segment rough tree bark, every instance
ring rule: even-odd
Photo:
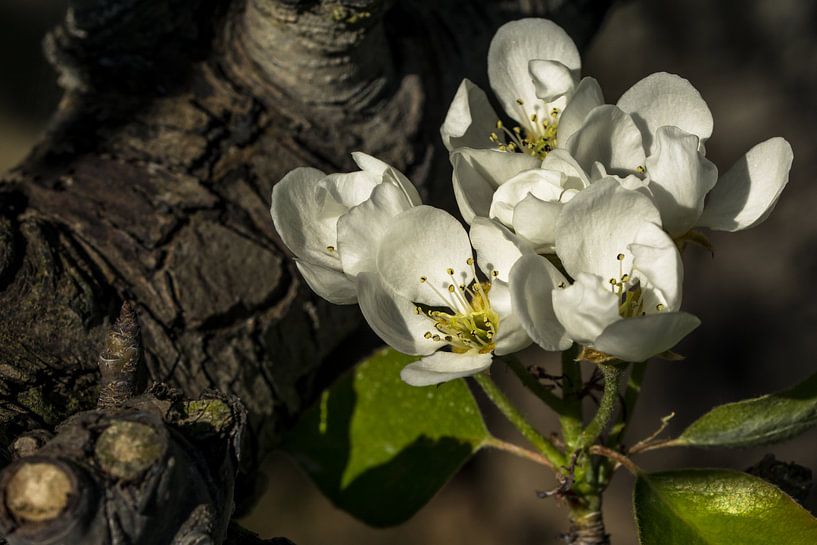
[[[369,337],[355,333],[360,322],[356,308],[329,306],[305,290],[268,218],[271,185],[290,169],[305,164],[332,171],[350,167],[349,152],[359,149],[377,155],[407,173],[435,203],[450,201],[448,157],[439,147],[438,126],[462,76],[484,84],[488,40],[501,22],[526,15],[547,15],[562,23],[582,47],[596,30],[611,0],[400,0],[72,0],[64,22],[46,38],[46,50],[65,93],[46,136],[20,165],[0,179],[0,468],[11,461],[10,445],[20,436],[44,438],[63,422],[58,437],[74,437],[122,408],[103,403],[94,409],[101,392],[97,355],[124,299],[135,301],[143,333],[148,379],[177,389],[179,398],[196,399],[209,390],[240,398],[248,411],[241,461],[244,474],[250,474],[287,425],[327,382],[353,360]],[[232,485],[226,483],[217,510],[228,515],[232,509]],[[129,543],[106,529],[94,543]],[[102,377],[104,389],[136,391],[138,384],[112,384]],[[131,410],[146,413],[155,401],[132,402]],[[177,530],[185,521],[170,514],[164,524]],[[239,503],[254,496],[249,486],[236,491]],[[231,543],[250,543],[252,538],[234,531]],[[151,422],[159,429],[164,417],[154,411]],[[153,543],[171,542],[169,530]]]

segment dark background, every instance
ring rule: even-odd
[[[817,127],[817,4],[809,0],[640,0],[621,3],[612,11],[584,58],[584,74],[598,77],[610,103],[639,78],[658,70],[678,73],[691,80],[707,101],[715,117],[715,134],[707,144],[708,156],[724,171],[755,143],[775,135],[785,136],[794,146],[795,160],[790,183],[772,217],[760,227],[739,234],[714,233],[715,259],[701,249],[689,248],[686,253],[685,308],[702,318],[704,324],[679,347],[687,361],[652,363],[630,441],[652,433],[662,415],[677,412],[670,430],[678,431],[711,406],[783,388],[817,370],[817,181],[813,178],[817,165],[814,132]],[[300,545],[351,544],[414,544],[560,543],[558,533],[564,529],[566,512],[551,501],[535,499],[534,488],[549,489],[553,484],[536,466],[496,453],[480,455],[413,520],[395,529],[373,530],[335,509],[285,457],[276,454],[266,464],[270,490],[245,523],[265,535],[286,535]],[[64,2],[56,0],[1,0],[0,5],[0,171],[14,165],[38,137],[59,97],[53,72],[44,61],[39,44],[43,35],[63,14]],[[759,460],[766,451],[817,470],[817,433],[813,432],[777,447],[720,452],[659,451],[641,456],[639,464],[654,469],[692,465],[743,468]],[[606,496],[605,515],[615,545],[635,545],[630,503],[630,477],[621,473]],[[556,429],[552,420],[545,414],[537,416],[544,430]],[[514,383],[499,367],[494,374],[511,387]],[[531,352],[553,370],[556,360]],[[540,409],[533,400],[526,399],[531,414]],[[491,422],[502,431],[502,422],[496,417]]]

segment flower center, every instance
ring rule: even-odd
[[[625,258],[624,254],[620,253],[616,256],[619,263],[619,274],[618,278],[610,278],[609,281],[613,293],[617,295],[619,299],[619,313],[622,318],[629,318],[645,315],[643,295],[640,280],[632,275],[632,270],[628,273],[623,273],[623,262]],[[659,312],[665,310],[664,305],[660,303],[656,305],[655,310]]]
[[[491,286],[491,281],[481,282],[477,280],[473,265],[473,259],[469,258],[467,262],[471,268],[475,279],[470,286],[456,282],[453,268],[448,268],[446,272],[451,280],[445,291],[441,291],[428,282],[425,276],[420,277],[420,281],[434,291],[441,303],[440,307],[416,306],[415,313],[425,315],[433,324],[433,329],[425,332],[424,337],[436,341],[443,341],[449,344],[452,352],[461,353],[472,351],[489,354],[495,347],[495,339],[499,326],[499,316],[492,308],[488,296]],[[496,271],[492,271],[492,277],[498,276]]]
[[[502,133],[492,132],[489,138],[491,142],[495,144],[500,151],[525,153],[543,160],[551,150],[556,149],[559,109],[553,108],[550,113],[550,117],[541,118],[535,113],[528,116],[531,122],[529,127],[525,128],[516,125],[510,129],[506,128],[500,119],[496,122],[496,129]],[[517,99],[517,103],[524,105],[522,99]]]

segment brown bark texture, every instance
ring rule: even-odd
[[[66,496],[73,507],[60,538],[40,534],[13,543],[261,543],[228,523],[234,502],[249,504],[255,491],[241,484],[313,396],[371,343],[355,307],[332,306],[308,292],[268,219],[271,186],[293,167],[308,165],[330,171],[351,168],[349,152],[362,149],[402,169],[433,203],[450,204],[450,166],[439,141],[438,127],[463,76],[485,85],[488,40],[503,21],[530,15],[551,17],[564,26],[581,47],[593,36],[611,0],[72,0],[64,21],[46,37],[45,51],[57,71],[65,94],[45,136],[20,165],[0,177],[0,467],[4,477],[30,473],[8,470],[29,462],[56,485],[74,491]],[[121,420],[134,422],[160,443],[159,453],[137,483],[140,493],[110,486],[112,473],[89,461],[104,432]],[[229,409],[231,431],[217,430],[211,460],[192,457],[196,436],[183,428],[184,404],[213,398]],[[154,513],[159,495],[144,492],[174,485],[174,478],[190,489],[184,500]],[[126,331],[138,316],[141,334],[137,331]],[[174,469],[161,465],[174,452]],[[151,470],[163,484],[148,484]]]

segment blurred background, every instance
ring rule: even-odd
[[[610,103],[638,79],[656,71],[676,72],[691,80],[707,101],[715,117],[715,134],[707,144],[708,156],[724,171],[752,145],[772,136],[785,136],[795,148],[795,161],[790,183],[772,217],[758,228],[738,234],[712,233],[715,256],[695,247],[686,249],[685,308],[701,317],[704,324],[677,349],[688,358],[682,362],[653,362],[629,438],[631,443],[653,432],[662,416],[676,411],[669,433],[678,431],[713,405],[757,395],[788,386],[817,370],[817,181],[813,177],[817,163],[817,3],[804,0],[633,0],[616,5],[584,56],[584,73],[598,78]],[[559,533],[565,530],[566,511],[551,500],[536,499],[535,489],[551,489],[554,483],[534,465],[490,451],[479,455],[413,519],[400,527],[382,530],[368,528],[333,507],[284,455],[273,455],[264,467],[270,488],[257,508],[242,522],[265,536],[287,536],[299,545],[390,544],[561,544]],[[0,17],[0,171],[20,160],[41,132],[59,98],[54,73],[43,59],[40,43],[45,32],[62,17],[65,3],[60,0],[1,0]],[[644,454],[637,461],[646,468],[657,469],[695,465],[744,469],[772,451],[778,458],[817,469],[817,430],[776,447],[728,451],[667,450]],[[635,545],[628,474],[619,473],[606,497],[605,517],[614,545]],[[501,437],[518,439],[490,409],[490,423]],[[557,360],[529,353],[554,373],[558,368]],[[514,390],[514,380],[497,366],[495,378]],[[555,423],[545,414],[535,415],[543,430],[555,430]],[[519,392],[530,413],[542,412],[534,400]],[[817,504],[814,493],[809,506]]]

